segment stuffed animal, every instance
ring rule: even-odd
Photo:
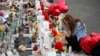
[[[26,49],[27,48],[23,45],[21,45],[17,48],[21,51],[25,51]]]

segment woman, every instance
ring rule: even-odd
[[[64,26],[66,27],[68,33],[66,35],[65,33],[66,39],[68,42],[68,46],[71,46],[73,51],[76,51],[77,52],[81,50],[81,48],[79,44],[79,42],[80,38],[81,38],[87,35],[85,25],[84,24],[80,19],[76,18],[73,16],[69,14],[67,14],[63,19],[62,21]]]

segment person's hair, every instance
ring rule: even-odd
[[[73,35],[74,29],[75,31],[76,23],[81,20],[69,14],[67,14],[63,19],[63,23],[65,19],[66,22],[68,22],[68,28],[71,32],[71,35]],[[66,25],[66,24],[65,23],[65,25]]]

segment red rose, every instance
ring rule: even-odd
[[[53,24],[51,22],[49,25],[49,29],[52,29],[53,28]]]
[[[37,51],[38,49],[37,45],[36,44],[33,48],[33,51]]]
[[[52,30],[52,33],[55,37],[57,34],[56,30]]]
[[[41,10],[44,10],[44,4],[40,1]]]
[[[0,16],[3,16],[4,14],[4,12],[0,11]]]
[[[49,21],[47,20],[49,20],[49,16],[47,12],[43,12],[43,13],[45,20]]]
[[[62,51],[64,46],[62,42],[58,41],[57,41],[54,46],[55,46],[55,49],[59,50],[57,51]]]

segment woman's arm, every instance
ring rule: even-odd
[[[86,30],[85,25],[80,22],[77,22],[76,27],[74,31],[74,36],[75,34],[78,40],[83,37],[87,35],[87,34]]]
[[[64,36],[69,37],[71,36],[71,31],[69,30],[65,30],[62,32]]]

